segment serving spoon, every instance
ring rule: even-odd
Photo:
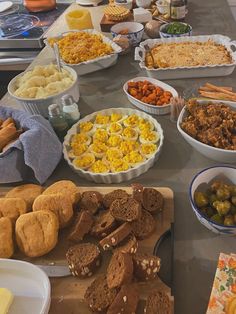
[[[54,43],[53,46],[54,54],[55,56],[58,69],[59,72],[62,72],[62,68],[60,60],[60,54],[59,49],[57,43]]]

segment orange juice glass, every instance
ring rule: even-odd
[[[86,9],[78,9],[67,13],[65,17],[66,19],[67,24],[70,29],[76,29],[80,30],[87,29],[92,29],[93,27],[90,11]]]

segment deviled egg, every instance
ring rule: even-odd
[[[132,151],[124,157],[123,160],[129,164],[130,165],[128,166],[135,167],[139,165],[144,162],[146,158],[137,151]]]
[[[108,130],[109,134],[121,134],[123,130],[123,128],[121,124],[119,123],[118,123],[114,122],[116,123],[111,123],[109,127],[108,126]]]
[[[79,124],[79,128],[81,133],[85,133],[89,135],[93,135],[94,131],[95,133],[95,128],[94,124],[90,121],[85,121],[87,122],[82,122]]]
[[[158,133],[159,132],[146,130],[142,132],[141,131],[140,138],[139,136],[140,141],[142,144],[149,143],[157,143],[159,141],[160,137]]]
[[[73,162],[74,166],[81,169],[86,170],[91,167],[94,162],[95,162],[95,158],[94,154],[90,153],[86,153],[81,156],[74,159]]]
[[[134,128],[130,127],[127,127],[123,130],[122,135],[124,140],[127,140],[136,141],[138,137],[138,133]]]
[[[98,114],[95,119],[94,123],[96,128],[106,128],[110,123],[110,117],[111,116],[107,115]]]
[[[108,173],[110,170],[109,165],[103,161],[99,160],[98,160],[94,162],[92,166],[91,166],[89,170],[94,173]]]
[[[108,148],[106,144],[97,140],[96,139],[93,143],[93,144],[90,145],[89,150],[94,154],[96,158],[102,158],[105,154]]]
[[[139,150],[142,155],[147,158],[149,158],[153,156],[157,150],[157,145],[152,143],[144,143],[146,144],[141,144],[140,146],[140,150]]]

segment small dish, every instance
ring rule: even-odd
[[[157,2],[156,0],[156,5],[158,10],[160,13],[161,14],[166,14],[170,12],[170,5],[164,0],[158,0]]]
[[[153,84],[162,88],[166,91],[168,91],[172,93],[173,97],[178,97],[178,93],[177,92],[174,88],[167,84],[155,79],[147,77],[137,77],[135,78],[130,80],[125,83],[123,87],[123,90],[132,104],[138,108],[150,114],[157,115],[164,115],[170,113],[170,104],[159,106],[150,105],[139,100],[132,96],[128,93],[128,82],[132,82],[143,81],[147,80]]]
[[[236,167],[232,166],[224,165],[215,166],[207,168],[202,170],[194,176],[190,185],[189,192],[189,197],[192,208],[197,218],[205,227],[214,232],[220,234],[227,234],[236,235],[236,226],[227,226],[214,222],[205,216],[203,214],[198,208],[195,203],[194,198],[194,193],[199,190],[201,185],[210,183],[214,180],[218,180],[229,181],[234,184],[236,184]]]
[[[5,287],[13,293],[14,297],[13,302],[8,313],[9,314],[33,314],[48,314],[51,300],[51,289],[49,280],[47,276],[41,269],[34,265],[30,263],[22,261],[9,259],[0,259],[0,267],[1,287]]]
[[[169,23],[162,25],[161,25],[159,33],[161,38],[166,38],[183,37],[192,36],[192,26],[189,24],[181,22],[171,22],[173,23]],[[172,34],[167,32],[168,27],[178,27],[179,24],[180,26],[181,27],[187,29],[187,30],[182,33],[178,34],[176,33],[175,35],[174,33]]]
[[[136,0],[136,4],[138,7],[145,8],[149,8],[151,4],[152,1],[150,0]]]
[[[124,7],[129,10],[131,10],[133,5],[133,1],[131,0],[115,0],[114,2],[116,6],[120,6]]]
[[[144,31],[144,27],[141,23],[133,22],[124,22],[113,25],[111,28],[111,32],[113,37],[119,36],[127,38],[132,46],[136,46],[137,45],[141,42]]]

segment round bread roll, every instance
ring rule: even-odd
[[[15,228],[16,240],[18,246],[21,251],[26,255],[30,257],[36,257],[44,255],[51,251],[57,244],[59,224],[57,216],[51,211],[47,210],[42,210],[34,212],[27,213],[22,215],[17,219]]]
[[[20,198],[24,199],[27,205],[27,211],[31,211],[34,200],[43,192],[43,190],[42,186],[34,184],[26,184],[14,188],[9,191],[5,196],[7,198]]]
[[[6,217],[2,217],[1,219],[0,217],[0,258],[9,258],[13,255],[14,251],[13,235],[13,231],[12,224],[10,218]]]
[[[73,205],[76,205],[79,201],[81,197],[81,195],[78,188],[72,181],[68,180],[60,180],[62,181],[58,181],[48,187],[43,193],[43,195],[47,195],[61,193],[65,195],[70,196],[72,201]]]
[[[27,211],[27,205],[24,199],[20,198],[0,198],[0,216],[10,218],[13,224],[15,223],[19,216],[26,213]]]
[[[56,194],[46,195],[41,195],[36,198],[33,204],[33,211],[45,210],[49,210],[55,213],[59,221],[59,227],[62,228],[68,225],[69,221],[70,222],[73,215],[73,208],[71,198],[70,196],[67,196],[61,193]]]

